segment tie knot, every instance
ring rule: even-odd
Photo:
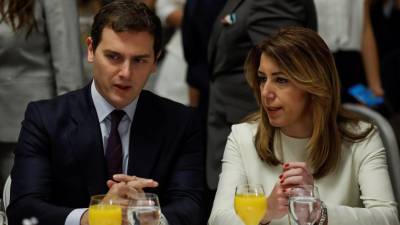
[[[125,114],[126,113],[122,110],[113,110],[111,113],[111,120],[112,124],[116,124],[114,125],[118,126],[122,118]]]

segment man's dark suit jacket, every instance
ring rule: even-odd
[[[27,108],[15,154],[15,163],[12,172],[11,201],[7,211],[10,225],[20,225],[23,218],[37,217],[40,225],[62,225],[70,212],[75,208],[89,207],[90,196],[105,193],[109,190],[106,185],[107,177],[106,166],[99,122],[90,91],[90,84],[84,89],[72,92],[54,99],[30,103]],[[203,187],[203,144],[201,140],[198,119],[190,108],[157,96],[147,91],[142,91],[139,98],[131,129],[128,174],[153,179],[160,184],[157,188],[144,190],[158,194],[162,211],[171,225],[185,224],[190,225],[198,224],[201,198]]]

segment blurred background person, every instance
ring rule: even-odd
[[[81,52],[79,41],[79,28],[76,1],[52,0],[2,0],[0,4],[0,110],[0,126],[0,186],[2,190],[4,182],[10,171],[13,163],[13,154],[25,109],[28,102],[40,99],[47,99],[81,87],[83,83]]]
[[[80,42],[82,50],[82,59],[85,82],[86,84],[90,79],[91,81],[92,76],[90,73],[91,69],[91,65],[87,62],[86,40],[87,38],[90,34],[91,25],[93,21],[94,16],[102,6],[102,2],[99,0],[77,0],[78,12],[79,19],[80,35]]]
[[[202,122],[202,127],[203,137],[206,138],[206,129],[208,109],[209,93],[209,84],[211,73],[207,59],[207,48],[213,24],[220,11],[226,2],[228,0],[187,0],[185,6],[182,27],[182,35],[184,55],[187,63],[186,80],[189,87],[189,105],[197,108]],[[206,224],[211,210],[212,204],[214,200],[215,190],[211,190],[206,187],[204,194],[204,220],[202,224]],[[204,186],[207,187],[206,181],[204,179]],[[204,156],[207,153],[203,152]]]
[[[376,40],[379,58],[382,83],[383,88],[385,91],[385,100],[389,102],[393,110],[392,113],[398,114],[400,111],[400,92],[398,85],[400,82],[400,11],[400,0],[371,0],[371,5],[370,9],[371,13],[371,20]],[[396,127],[400,127],[398,122]],[[389,116],[394,116],[393,114]]]
[[[188,87],[185,81],[185,78],[187,67],[183,54],[181,27],[183,16],[183,11],[185,3],[185,0],[157,0],[155,3],[155,12],[160,18],[165,29],[170,28],[174,28],[173,33],[165,47],[164,56],[160,64],[154,86],[154,92],[159,95],[187,105],[189,104]]]
[[[225,144],[232,124],[237,123],[245,116],[257,110],[257,105],[252,92],[246,82],[244,72],[243,65],[248,52],[254,45],[258,44],[280,28],[287,26],[302,26],[316,29],[316,17],[314,4],[312,0],[262,0],[264,1],[254,0],[243,1],[239,0],[228,0],[215,22],[210,39],[208,49],[208,58],[211,70],[210,96],[208,118],[206,171],[207,169],[207,182],[210,189],[215,190],[218,182],[218,175],[221,170],[221,161]]]
[[[348,93],[348,89],[352,86],[358,84],[364,84],[377,96],[383,96],[384,92],[381,83],[377,48],[369,14],[369,0],[315,0],[318,18],[318,31],[329,47],[334,56],[340,79],[342,89],[341,94],[342,102],[359,102],[355,98]]]
[[[315,218],[318,225],[341,225],[345,224],[360,225],[399,225],[397,206],[394,196],[386,160],[386,152],[377,128],[347,111],[341,106],[339,78],[335,66],[333,57],[328,47],[317,33],[309,29],[292,27],[285,29],[251,50],[246,63],[246,76],[259,104],[259,111],[248,118],[245,122],[233,126],[226,145],[223,159],[222,171],[212,212],[209,221],[209,225],[238,225],[242,224],[234,209],[235,186],[242,184],[262,184],[268,198],[266,210],[260,224],[281,225],[290,224],[287,217],[289,194],[292,188],[307,185],[318,186],[322,210]],[[295,209],[309,212],[300,206]]]
[[[228,0],[187,0],[185,7],[182,28],[182,34],[184,53],[185,59],[187,63],[186,81],[189,86],[189,104],[194,107],[197,107],[204,122],[205,125],[207,120],[209,93],[209,85],[211,74],[207,57],[207,48],[213,25],[217,16],[227,1]]]

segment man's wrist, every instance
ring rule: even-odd
[[[80,225],[87,225],[89,224],[88,219],[88,210],[86,210],[82,215],[80,221]]]

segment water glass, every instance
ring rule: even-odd
[[[159,200],[157,195],[153,193],[138,193],[133,196],[130,196],[130,200],[128,204],[127,213],[127,219],[129,225],[158,225],[160,222],[160,218],[161,212],[160,207]]]
[[[298,225],[314,225],[319,218],[321,211],[321,202],[319,196],[318,187],[311,185],[301,185],[291,188],[289,195],[289,213],[290,219],[294,220]]]

